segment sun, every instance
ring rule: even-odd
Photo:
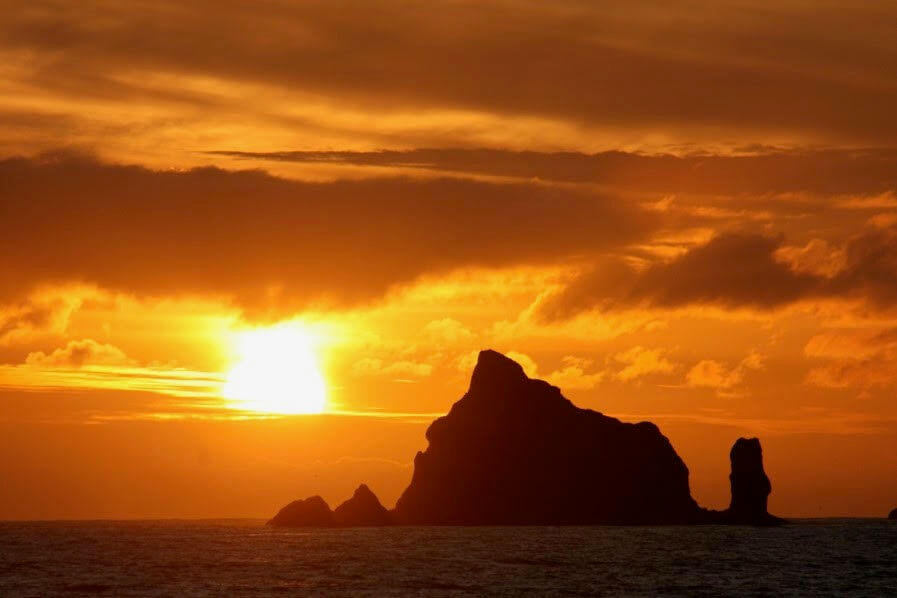
[[[324,412],[327,402],[326,386],[315,350],[318,339],[309,330],[297,323],[288,323],[268,328],[258,329],[237,333],[234,339],[239,361],[228,373],[221,394],[231,401],[231,407],[251,411],[282,414],[311,414]]]

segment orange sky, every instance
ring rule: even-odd
[[[0,0],[0,356],[0,519],[269,516],[290,499],[321,493],[333,505],[366,481],[389,507],[407,483],[428,422],[463,395],[478,349],[503,350],[579,404],[628,421],[651,419],[667,434],[690,468],[693,494],[704,507],[722,508],[728,501],[728,449],[739,435],[759,435],[773,486],[769,510],[782,516],[881,516],[897,504],[897,83],[897,8],[883,0],[850,7],[827,1],[606,2],[505,0],[184,2]],[[287,416],[228,395],[243,335],[298,330],[326,384],[326,413]],[[266,346],[269,381],[294,368],[290,344]]]

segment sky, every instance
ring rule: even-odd
[[[624,420],[656,422],[689,466],[692,494],[706,508],[728,506],[728,449],[739,436],[759,436],[772,486],[769,511],[782,516],[882,516],[897,504],[897,9],[887,0],[850,5],[826,0],[682,1],[378,0],[286,1],[0,0],[0,368],[0,519],[184,517],[269,517],[288,501],[320,493],[333,507],[365,481],[389,508],[407,484],[428,423],[464,394],[479,349],[494,348],[519,361],[530,376],[548,380],[577,404]]]

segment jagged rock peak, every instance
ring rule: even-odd
[[[427,430],[428,448],[415,457],[412,481],[397,502],[395,515],[400,523],[420,525],[477,525],[652,524],[697,522],[702,515],[689,492],[687,468],[666,439],[652,423],[628,424],[590,410],[578,408],[560,394],[559,389],[546,382],[528,378],[518,363],[489,349],[480,353],[468,393],[453,405],[448,414],[435,420]]]
[[[361,484],[355,491],[352,497],[337,507],[334,511],[334,517],[338,525],[351,527],[391,525],[392,521],[388,511],[382,505],[374,493],[365,484]]]
[[[488,349],[480,352],[471,378],[470,389],[472,391],[494,387],[495,385],[520,383],[528,379],[521,365],[513,360],[494,350]]]
[[[370,489],[366,484],[362,483],[356,489],[353,494],[352,499],[362,500],[367,501],[374,500],[379,503],[379,501],[374,493]]]

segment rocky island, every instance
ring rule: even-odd
[[[897,520],[897,508],[894,508],[889,514],[888,519],[893,520]]]
[[[321,496],[313,496],[303,500],[295,500],[284,507],[269,521],[268,525],[287,527],[332,527],[336,523],[331,509]]]
[[[393,519],[389,511],[382,505],[374,494],[365,484],[361,484],[356,490],[351,498],[339,505],[333,512],[321,496],[314,496],[304,500],[293,501],[283,508],[267,524],[282,527],[332,527],[336,526],[347,527],[382,526],[393,524]]]
[[[703,510],[690,495],[687,467],[664,435],[651,422],[627,423],[575,405],[547,382],[528,378],[519,364],[496,351],[481,351],[467,393],[453,405],[448,414],[435,420],[425,433],[430,446],[415,457],[413,479],[390,513],[364,484],[333,513],[320,496],[288,504],[268,524],[277,526],[444,525],[585,525],[608,524],[742,524],[769,525],[783,521],[767,513],[767,499],[772,487],[763,469],[760,440],[739,438],[730,452],[732,501],[726,511]]]

